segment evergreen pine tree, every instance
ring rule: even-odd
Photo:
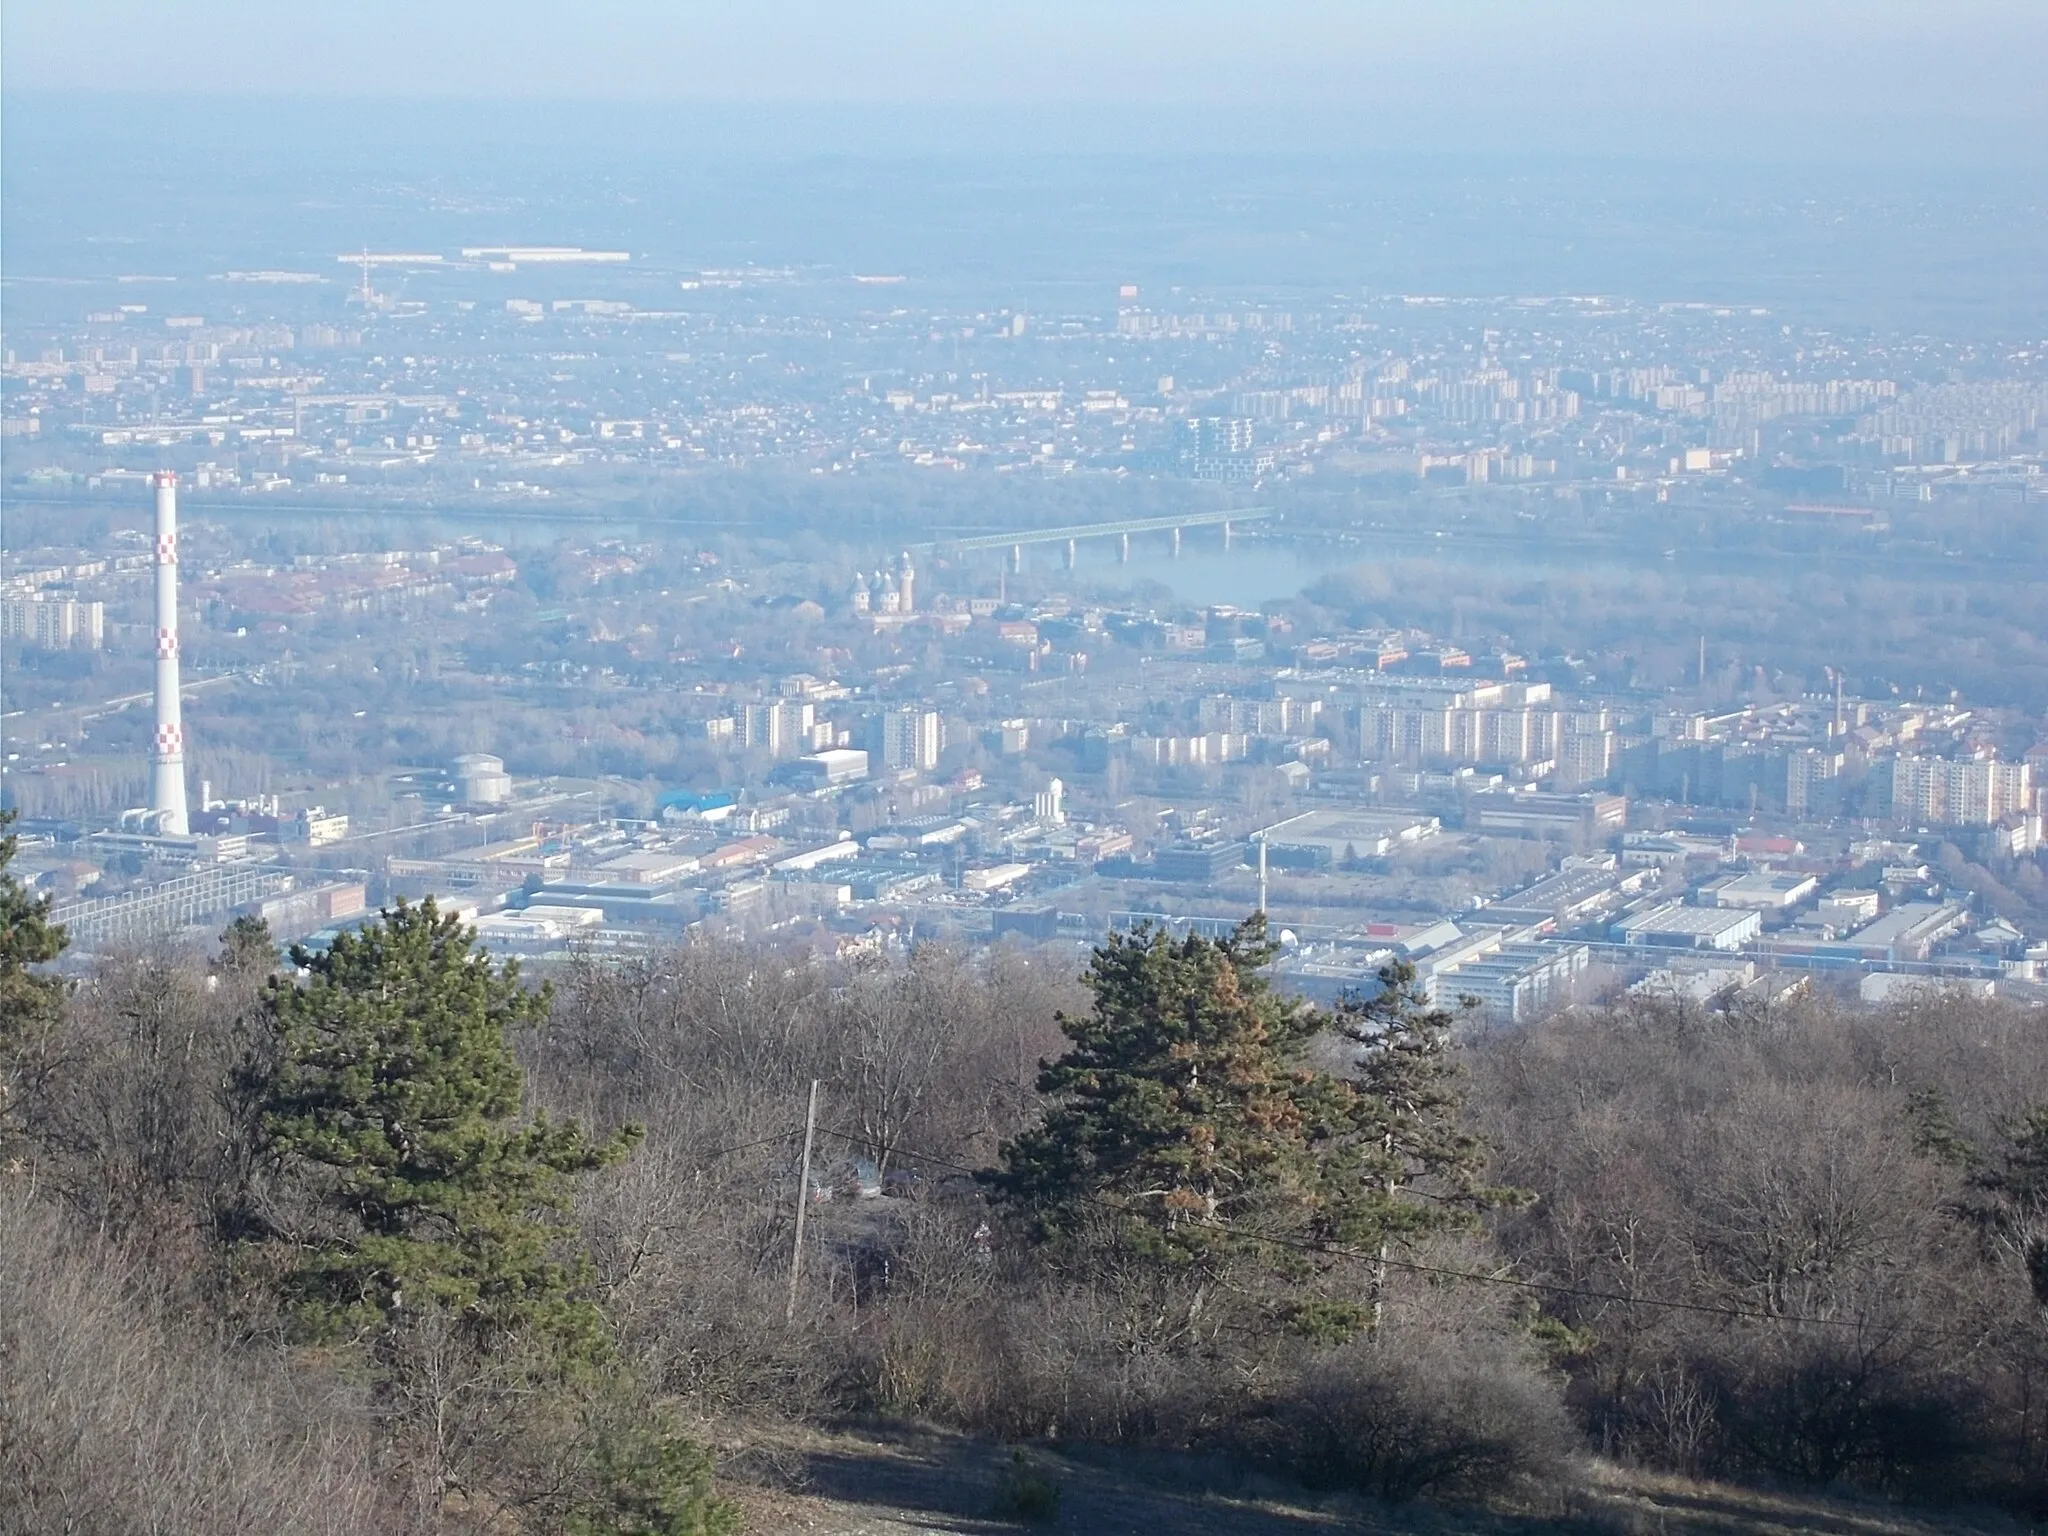
[[[220,935],[220,952],[214,963],[216,973],[248,978],[268,976],[276,970],[278,962],[278,947],[267,921],[259,915],[246,914],[234,917]]]
[[[563,1522],[564,1536],[724,1536],[738,1527],[737,1510],[710,1496],[711,1456],[685,1436],[667,1413],[655,1409],[622,1426],[607,1426],[595,1435],[586,1475],[590,1490],[569,1509]]]
[[[1059,1016],[1072,1047],[1042,1070],[1038,1086],[1051,1102],[1040,1124],[1002,1147],[1002,1167],[987,1178],[998,1198],[1029,1216],[1035,1237],[1059,1247],[1111,1211],[1126,1249],[1216,1269],[1250,1259],[1279,1290],[1261,1287],[1265,1315],[1302,1332],[1335,1339],[1377,1323],[1388,1263],[1395,1243],[1473,1224],[1482,1211],[1520,1196],[1484,1184],[1485,1147],[1463,1128],[1451,1012],[1429,1004],[1405,963],[1386,968],[1376,995],[1346,997],[1332,1013],[1277,996],[1263,973],[1273,954],[1257,914],[1227,939],[1173,938],[1160,930],[1113,936],[1096,951],[1085,979],[1095,1002],[1086,1016]],[[1349,1071],[1337,1075],[1310,1068],[1304,1047],[1325,1030],[1358,1048]],[[1364,1300],[1342,1294],[1366,1258]]]
[[[453,1423],[487,1421],[497,1441],[499,1496],[540,1513],[551,1528],[594,1536],[713,1536],[734,1529],[735,1512],[712,1491],[710,1457],[685,1437],[617,1357],[591,1290],[587,1256],[564,1253],[572,1176],[618,1161],[640,1138],[637,1126],[600,1140],[538,1114],[522,1118],[523,1076],[509,1034],[546,1016],[549,994],[521,987],[516,963],[495,964],[460,921],[428,902],[398,904],[319,955],[293,948],[294,974],[272,976],[263,999],[276,1050],[261,1094],[266,1145],[311,1217],[290,1234],[285,1291],[300,1321],[319,1337],[354,1333],[443,1490],[468,1489]],[[246,925],[225,934],[224,966],[267,965],[268,933]]]
[[[639,1136],[635,1127],[598,1141],[575,1124],[521,1117],[523,1078],[507,1034],[545,1016],[548,995],[521,987],[514,961],[496,966],[457,919],[429,902],[399,903],[357,934],[342,934],[325,953],[291,952],[303,982],[288,973],[272,979],[264,1002],[279,1046],[262,1118],[269,1148],[313,1201],[310,1229],[293,1235],[300,1256],[286,1285],[303,1321],[323,1330],[359,1328],[431,1308],[461,1319],[480,1336],[518,1335],[585,1356],[597,1353],[601,1319],[583,1295],[583,1263],[556,1255],[572,1176],[624,1157]]]
[[[1410,963],[1401,960],[1381,969],[1377,993],[1346,995],[1330,1020],[1335,1032],[1358,1048],[1349,1073],[1317,1079],[1305,1105],[1321,1177],[1317,1235],[1328,1242],[1376,1252],[1371,1289],[1371,1322],[1377,1327],[1391,1247],[1402,1240],[1473,1226],[1483,1211],[1522,1199],[1520,1192],[1483,1183],[1488,1149],[1460,1123],[1463,1104],[1453,1033],[1456,1015],[1428,1000]]]
[[[1123,1238],[1135,1248],[1179,1261],[1218,1254],[1228,1239],[1284,1230],[1300,1222],[1312,1185],[1298,1098],[1310,1075],[1299,1064],[1301,1049],[1318,1024],[1313,1010],[1275,995],[1262,972],[1272,955],[1260,914],[1223,939],[1172,936],[1159,928],[1112,936],[1095,952],[1084,978],[1094,1002],[1086,1016],[1058,1016],[1072,1047],[1042,1069],[1037,1086],[1052,1102],[1041,1124],[1002,1147],[1002,1168],[989,1178],[999,1198],[1028,1214],[1040,1238],[1056,1240],[1077,1232],[1091,1212],[1118,1211]]]
[[[16,819],[12,811],[0,811],[0,1154],[7,1154],[10,1123],[19,1112],[18,1096],[25,1061],[41,1036],[58,1020],[62,997],[62,981],[35,968],[57,959],[69,943],[64,928],[48,921],[49,898],[30,895],[8,870],[17,849],[17,839],[5,830]]]
[[[0,1053],[18,1045],[55,1019],[62,993],[59,979],[32,969],[56,959],[69,944],[64,928],[48,921],[49,898],[30,895],[8,870],[18,848],[16,836],[5,830],[16,820],[14,811],[0,811]]]

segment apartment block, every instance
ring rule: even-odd
[[[2025,814],[2031,807],[2031,765],[2024,763],[2006,763],[1984,757],[1959,760],[1905,755],[1894,760],[1892,777],[1893,819],[1941,825],[1990,826],[2012,815]]]
[[[938,766],[942,748],[942,720],[936,711],[907,707],[889,711],[880,717],[877,733],[877,746],[882,767],[930,772]]]
[[[0,638],[19,639],[46,649],[65,649],[77,646],[97,650],[104,647],[104,608],[101,602],[35,595],[0,599]]]

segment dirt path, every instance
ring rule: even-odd
[[[1022,1467],[1034,1483],[1057,1489],[1057,1512],[1033,1523],[997,1514],[1004,1488],[1015,1483],[1013,1450],[918,1427],[833,1434],[785,1428],[752,1432],[728,1444],[729,1477],[745,1510],[748,1536],[1002,1536],[1031,1529],[1066,1536],[1314,1536],[1318,1533],[1364,1533],[1368,1536],[1567,1536],[1775,1536],[1824,1531],[1832,1536],[2015,1536],[2023,1528],[1993,1516],[1927,1518],[1886,1505],[1763,1492],[1598,1466],[1551,1507],[1520,1515],[1446,1510],[1421,1505],[1393,1508],[1340,1496],[1324,1500],[1235,1471],[1218,1459],[1129,1453],[1027,1451]]]

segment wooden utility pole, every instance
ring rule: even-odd
[[[810,1087],[799,1183],[798,1200],[786,1312],[786,1324],[793,1323],[798,1296],[805,1224],[810,1198],[810,1175],[819,1097],[819,1080],[813,1079]]]

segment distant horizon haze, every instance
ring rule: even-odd
[[[0,79],[12,104],[52,93],[149,94],[200,110],[207,100],[350,101],[402,119],[419,106],[575,104],[590,128],[626,131],[665,119],[773,149],[1340,150],[1575,153],[1834,162],[2008,164],[2048,161],[2048,6],[2005,0],[1956,0],[1949,4],[1668,0],[1653,7],[1605,0],[1445,0],[1430,6],[1309,0],[1025,4],[1004,0],[969,8],[912,0],[849,7],[812,1],[751,6],[616,0],[566,10],[534,0],[277,4],[235,0],[183,7],[134,0],[13,0],[0,23]]]

